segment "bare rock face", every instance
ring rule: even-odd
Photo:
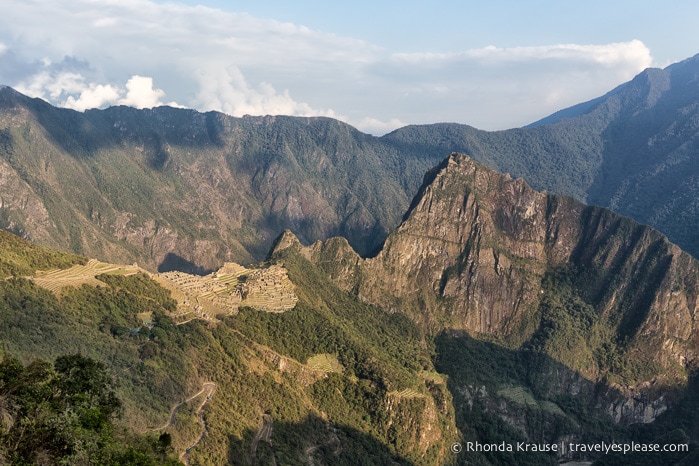
[[[49,215],[42,202],[27,184],[8,165],[5,161],[0,161],[0,209],[4,212],[6,228],[21,235],[31,231],[31,239],[50,241],[55,226],[51,223]]]
[[[582,319],[562,297],[566,293],[590,309],[590,329],[580,333],[583,348],[549,349],[553,356],[593,382],[602,380],[611,368],[598,356],[609,346],[637,369],[634,376],[620,381],[619,388],[630,396],[608,409],[617,420],[631,418],[647,422],[650,414],[662,412],[665,404],[658,398],[632,404],[639,396],[633,389],[661,373],[669,385],[686,378],[686,370],[696,365],[699,339],[696,324],[699,271],[696,261],[656,231],[602,208],[586,206],[570,198],[534,191],[523,180],[497,173],[461,154],[453,154],[426,176],[425,182],[400,226],[389,236],[377,256],[363,260],[340,238],[306,247],[304,253],[325,270],[338,285],[391,312],[405,312],[433,333],[446,329],[465,330],[474,335],[488,335],[516,348],[541,333],[550,308],[561,307],[572,322]]]
[[[431,308],[439,314],[450,314],[451,325],[481,333],[501,334],[509,333],[518,316],[537,305],[539,284],[545,269],[546,210],[547,202],[546,195],[533,191],[521,180],[513,181],[460,156],[452,156],[438,170],[432,182],[424,187],[406,220],[389,238],[380,254],[367,265],[381,277],[389,277],[383,287],[396,290],[401,302],[418,304],[412,312],[420,313],[420,307]],[[361,290],[371,296],[371,289]],[[415,287],[415,278],[421,286]],[[386,274],[382,270],[396,272]]]
[[[464,155],[453,154],[431,173],[402,224],[391,234],[376,257],[362,260],[339,238],[309,246],[316,261],[332,262],[324,267],[346,289],[356,288],[361,296],[390,310],[408,311],[428,325],[438,316],[435,326],[465,329],[472,332],[505,336],[512,333],[523,316],[536,310],[540,304],[543,275],[557,268],[574,266],[589,283],[589,288],[581,290],[603,315],[618,315],[634,326],[629,331],[635,336],[647,338],[658,330],[664,335],[658,347],[667,357],[683,364],[689,361],[673,341],[678,339],[694,347],[696,330],[692,321],[697,309],[697,262],[670,242],[660,233],[604,209],[586,206],[570,198],[533,191],[522,179],[514,180],[479,164]]]

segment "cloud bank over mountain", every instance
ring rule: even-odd
[[[542,46],[490,47],[451,51],[394,51],[360,40],[289,23],[203,7],[143,0],[103,1],[32,0],[12,5],[0,4],[0,81],[30,95],[76,110],[122,104],[141,108],[168,104],[195,108],[202,111],[217,110],[236,116],[252,114],[324,115],[347,121],[363,130],[379,134],[409,123],[455,121],[490,130],[523,125],[561,108],[600,95],[653,63],[650,51],[640,40],[597,45],[562,44]]]

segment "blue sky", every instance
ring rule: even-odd
[[[505,0],[479,1],[373,1],[359,0],[352,2],[302,1],[194,1],[180,2],[191,5],[204,5],[226,11],[246,12],[257,16],[305,25],[311,28],[357,38],[400,52],[455,51],[485,47],[491,45],[499,47],[537,46],[567,43],[588,44],[600,44],[641,40],[658,56],[661,63],[672,63],[699,53],[699,37],[696,33],[696,20],[699,16],[699,2],[683,1],[662,2],[641,0],[631,1],[598,0],[578,1]]]
[[[695,23],[699,13],[699,2],[527,1],[456,2],[378,1],[373,2],[279,1],[27,0],[21,2],[0,0],[0,82],[57,105],[81,110],[119,104],[145,108],[163,104],[223,112],[233,115],[258,114],[322,115],[341,119],[367,132],[379,135],[403,125],[452,121],[492,130],[523,126],[560,109],[601,95],[650,66],[663,67],[699,53]]]

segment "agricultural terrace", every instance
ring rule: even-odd
[[[39,286],[47,289],[58,296],[65,287],[79,287],[85,284],[93,286],[106,286],[106,284],[94,277],[103,274],[113,274],[132,275],[138,273],[148,273],[144,270],[139,268],[136,264],[132,265],[118,265],[106,263],[93,259],[82,265],[75,265],[67,269],[46,271],[38,271],[34,277],[27,277]]]
[[[309,358],[306,365],[310,368],[316,371],[328,373],[334,373],[343,374],[344,368],[338,360],[336,356],[329,354],[319,354]]]

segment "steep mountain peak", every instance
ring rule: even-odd
[[[453,153],[439,165],[426,175],[424,184],[415,198],[404,223],[401,228],[423,230],[424,235],[436,227],[442,229],[442,236],[456,242],[461,242],[463,238],[462,228],[477,220],[478,214],[470,210],[478,203],[481,209],[486,208],[492,212],[499,212],[509,206],[524,209],[526,219],[537,214],[537,203],[545,205],[545,194],[536,191],[527,185],[523,178],[514,179],[507,173],[503,174],[477,162],[465,154]],[[523,225],[511,223],[516,217],[516,213],[504,213],[497,215],[496,223],[506,234],[521,235],[527,234],[527,228]]]
[[[656,231],[603,208],[587,206],[571,198],[535,191],[522,180],[498,173],[462,154],[452,154],[428,175],[403,223],[390,234],[377,256],[362,260],[340,244],[314,245],[308,254],[338,285],[383,308],[406,313],[432,333],[452,328],[497,338],[514,346],[537,343],[545,335],[552,306],[563,312],[581,308],[606,334],[606,342],[582,342],[583,347],[553,355],[563,363],[580,364],[579,351],[596,355],[604,345],[617,345],[629,354],[638,350],[649,367],[664,367],[669,377],[687,377],[676,368],[691,367],[699,361],[699,350],[694,337],[699,331],[692,317],[698,311],[699,269],[697,262]],[[590,360],[573,368],[595,381],[608,369],[603,361]],[[641,375],[624,375],[630,386],[658,375],[649,369]],[[554,337],[582,339],[587,330],[579,329],[574,335]],[[673,347],[687,350],[682,355]]]
[[[276,254],[279,252],[291,247],[302,247],[301,243],[297,236],[289,229],[285,229],[282,233],[274,242],[270,251],[270,257]]]
[[[468,155],[463,153],[453,152],[447,157],[436,167],[437,171],[436,179],[442,178],[446,176],[457,174],[468,177],[473,177],[479,172],[491,177],[505,181],[512,181],[512,177],[507,173],[501,173],[483,164],[478,162]],[[479,186],[484,189],[489,189],[489,186]],[[518,183],[525,183],[521,179]],[[432,184],[431,182],[426,185]]]
[[[20,100],[26,102],[29,98],[10,87],[5,85],[0,85],[0,107],[14,107]]]

